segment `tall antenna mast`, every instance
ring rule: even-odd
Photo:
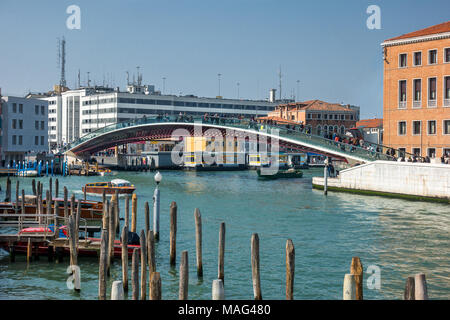
[[[82,87],[81,86],[80,75],[80,68],[78,71],[78,88]]]
[[[129,79],[129,73],[130,72],[126,71],[127,77],[127,86],[130,84]]]
[[[87,85],[89,89],[90,87],[90,79],[89,78],[90,72],[87,72]]]
[[[279,98],[281,101],[282,97],[282,77],[281,66],[280,64],[279,71],[279,75],[278,73],[279,77]]]
[[[65,40],[63,36],[61,43],[61,72],[60,85],[61,87],[65,87],[66,86],[65,73]]]

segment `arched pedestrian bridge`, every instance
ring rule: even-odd
[[[116,146],[144,141],[173,138],[175,132],[188,136],[208,135],[209,129],[215,129],[221,132],[224,138],[226,134],[231,132],[236,138],[247,139],[256,136],[259,142],[265,141],[270,145],[276,141],[279,145],[279,149],[288,148],[302,152],[308,152],[320,154],[345,161],[360,162],[365,163],[377,160],[392,160],[392,156],[358,147],[333,141],[322,137],[309,134],[299,130],[299,127],[293,129],[283,125],[263,124],[246,119],[210,117],[206,120],[202,117],[185,117],[181,119],[174,116],[166,117],[159,116],[133,119],[107,126],[87,134],[70,144],[66,148],[66,154],[73,155],[79,158],[85,158],[97,152]]]

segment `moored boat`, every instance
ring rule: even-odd
[[[129,181],[121,179],[115,179],[108,182],[102,182],[86,184],[82,189],[84,193],[85,192],[90,193],[101,194],[104,192],[107,194],[115,194],[116,190],[120,194],[130,194],[134,192],[135,188]]]
[[[280,169],[274,173],[270,173],[266,174],[263,173],[260,168],[258,170],[257,168],[258,179],[265,180],[271,180],[281,178],[300,178],[303,176],[303,172],[301,170],[292,168],[285,170]]]

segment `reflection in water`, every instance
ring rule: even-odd
[[[426,272],[430,298],[450,298],[450,251],[448,247],[450,219],[448,205],[418,202],[331,192],[325,197],[322,192],[311,189],[311,176],[323,174],[321,169],[305,170],[303,179],[259,181],[255,172],[192,172],[162,171],[161,200],[160,242],[156,244],[157,270],[161,272],[163,299],[177,299],[179,258],[182,250],[189,250],[189,299],[211,299],[211,281],[217,278],[217,268],[219,225],[222,221],[226,223],[225,282],[227,299],[252,299],[250,252],[250,241],[252,233],[258,232],[260,241],[261,277],[262,292],[265,299],[284,299],[285,245],[288,238],[292,239],[296,248],[295,299],[341,299],[344,274],[348,273],[352,256],[360,256],[365,270],[370,264],[381,267],[381,290],[365,290],[364,296],[368,299],[401,299],[407,277],[419,272]],[[45,257],[27,266],[24,257],[17,257],[17,263],[10,263],[7,253],[3,251],[0,255],[0,299],[97,299],[98,260],[94,258],[79,258],[82,277],[82,291],[78,296],[66,288],[68,258],[61,264],[49,263]],[[143,206],[146,201],[151,202],[155,185],[152,173],[121,173],[117,176],[128,180],[137,186],[138,206],[138,230],[144,226]],[[195,260],[195,229],[193,212],[195,208],[200,208],[203,225],[203,254],[204,276],[200,282],[197,278]],[[169,267],[169,205],[176,200],[178,207],[177,245],[177,264],[175,268]],[[107,181],[108,177],[74,177],[60,178],[60,188],[65,185],[72,192],[80,191],[84,182]],[[112,281],[121,279],[120,260],[113,263],[108,287],[110,291]],[[20,183],[31,193],[31,181],[22,178]],[[121,215],[124,211],[124,201],[121,201]],[[101,199],[91,195],[90,199]],[[365,280],[371,275],[365,273]]]

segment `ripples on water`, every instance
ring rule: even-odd
[[[364,297],[368,299],[401,299],[406,278],[418,272],[426,273],[430,298],[450,299],[450,252],[449,245],[450,211],[447,205],[330,192],[326,198],[321,191],[311,190],[311,177],[323,173],[320,169],[305,170],[303,179],[258,181],[255,172],[187,172],[165,171],[161,185],[161,239],[157,246],[157,269],[161,273],[164,299],[177,299],[179,258],[181,250],[189,250],[189,299],[211,299],[211,281],[217,277],[218,235],[220,222],[226,222],[225,280],[226,299],[252,299],[250,240],[252,233],[259,233],[262,295],[264,299],[285,299],[285,245],[288,238],[293,240],[296,252],[295,299],[341,299],[344,274],[348,273],[352,256],[360,256],[366,272],[368,265],[378,265],[381,269],[381,290],[368,290],[365,285]],[[27,266],[24,255],[16,257],[16,263],[10,263],[7,252],[0,251],[0,299],[97,299],[98,261],[94,258],[79,258],[82,276],[82,291],[78,294],[66,289],[68,258],[62,264],[48,263],[46,257]],[[138,204],[138,230],[144,227],[143,209],[145,201],[151,202],[154,186],[153,173],[121,173],[117,176],[131,181],[137,186]],[[203,227],[203,253],[204,277],[202,281],[197,280],[195,262],[195,230],[193,213],[196,206],[201,210]],[[177,268],[171,269],[169,265],[169,207],[171,200],[178,203]],[[108,177],[76,177],[60,178],[60,190],[65,185],[70,191],[81,195],[81,186],[86,182],[107,181]],[[113,280],[121,280],[120,262],[116,260],[112,267],[109,289]],[[27,192],[31,192],[31,179],[21,178],[21,187],[25,186]],[[121,201],[121,214],[124,209],[124,201]],[[6,178],[1,178],[0,182],[3,186]],[[370,275],[365,273],[364,280]]]

